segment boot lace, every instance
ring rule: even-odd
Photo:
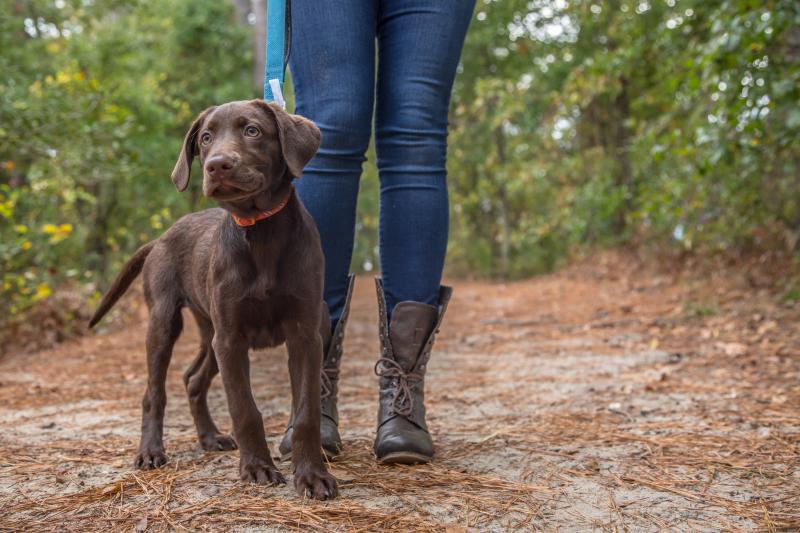
[[[323,368],[321,372],[321,399],[324,399],[332,395],[333,390],[333,385],[332,381],[338,379],[339,373],[339,369],[334,367],[329,368]]]
[[[394,395],[392,405],[394,411],[401,416],[409,416],[413,410],[414,403],[409,384],[409,380],[420,381],[423,377],[419,374],[405,371],[395,360],[386,357],[382,357],[376,362],[374,370],[377,376],[391,379],[394,386]]]

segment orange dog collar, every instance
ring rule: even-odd
[[[288,203],[294,191],[294,187],[292,187],[284,199],[275,207],[269,210],[260,213],[253,217],[239,217],[233,214],[231,216],[236,224],[241,227],[247,227],[255,225],[259,221],[266,219],[280,212]]]

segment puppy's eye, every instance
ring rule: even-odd
[[[258,137],[261,132],[256,126],[250,125],[245,128],[244,132],[245,136],[250,137]]]
[[[212,140],[212,135],[208,132],[204,132],[201,136],[201,140],[202,144],[206,145],[210,143]]]

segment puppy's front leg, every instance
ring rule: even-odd
[[[289,358],[289,366],[294,412],[292,442],[292,461],[294,477],[294,485],[299,494],[304,494],[315,499],[326,499],[335,497],[338,493],[336,478],[329,474],[323,462],[320,432],[321,409],[320,404],[320,377],[322,357],[322,342],[317,323],[303,324],[296,321],[288,321],[284,327]]]
[[[246,339],[233,335],[221,333],[218,329],[211,344],[216,354],[234,430],[234,436],[240,450],[240,476],[243,481],[261,484],[283,484],[286,480],[277,469],[271,457],[265,436],[262,417],[252,396],[249,367],[248,345]]]

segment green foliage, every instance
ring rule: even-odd
[[[719,306],[715,303],[705,303],[690,301],[685,303],[684,308],[684,312],[686,316],[694,318],[710,317],[719,314]]]
[[[800,288],[796,287],[793,287],[788,290],[782,295],[782,300],[786,302],[790,302],[794,303],[795,302],[800,301]]]
[[[577,245],[649,239],[686,248],[722,249],[768,245],[764,235],[778,235],[794,247],[800,234],[800,53],[800,5],[790,0],[704,2],[700,0],[573,1],[485,1],[479,2],[463,57],[463,68],[454,95],[449,173],[452,186],[454,229],[450,258],[451,269],[513,277],[547,269]]]
[[[230,5],[212,0],[189,2],[179,0],[127,1],[4,1],[0,23],[0,143],[0,204],[0,280],[2,284],[1,314],[17,311],[48,294],[50,285],[71,278],[89,282],[115,268],[135,247],[159,234],[173,219],[200,204],[197,183],[187,197],[176,194],[168,177],[187,126],[198,111],[216,102],[256,96],[249,81],[250,49],[247,31],[234,23]]]

